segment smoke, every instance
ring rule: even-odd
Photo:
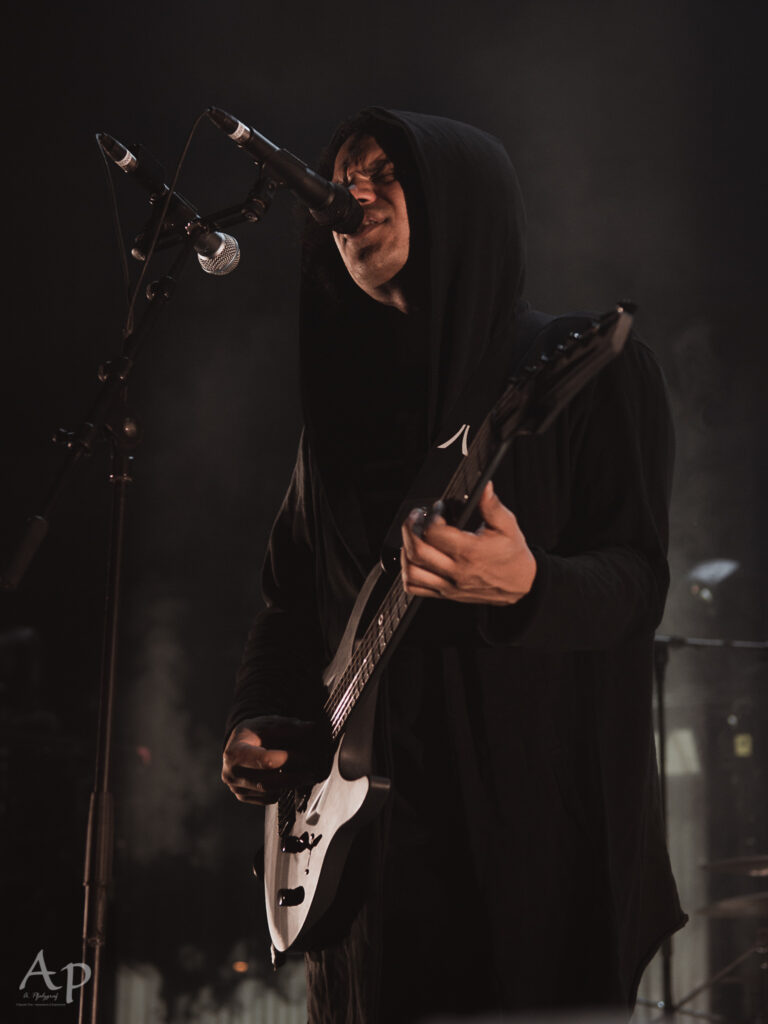
[[[168,595],[159,595],[145,603],[139,630],[139,646],[127,682],[119,731],[122,738],[123,776],[119,801],[121,849],[129,859],[144,865],[161,856],[184,855],[194,862],[207,861],[213,852],[204,832],[191,827],[192,819],[211,807],[218,795],[217,765],[212,757],[217,753],[210,742],[202,742],[201,729],[194,720],[195,708],[188,698],[193,667],[182,639],[187,610],[184,601]]]

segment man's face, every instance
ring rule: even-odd
[[[380,298],[376,291],[386,285],[403,269],[409,254],[410,228],[403,189],[395,177],[392,162],[372,136],[365,135],[348,138],[336,156],[332,181],[346,185],[364,209],[364,219],[360,230],[353,235],[334,234],[334,239],[344,264],[355,283],[374,298]]]

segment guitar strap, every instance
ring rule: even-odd
[[[399,566],[399,551],[401,544],[401,526],[411,509],[421,506],[427,507],[442,494],[460,459],[465,456],[475,429],[479,428],[490,409],[478,408],[470,387],[456,404],[444,422],[447,426],[444,437],[440,437],[432,447],[399,507],[387,531],[381,551],[381,562],[385,569]],[[570,314],[558,317],[528,309],[516,318],[515,339],[505,379],[499,382],[498,397],[510,379],[529,361],[556,344],[569,332],[587,327],[594,318],[587,314]]]

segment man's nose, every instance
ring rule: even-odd
[[[376,193],[371,179],[363,175],[353,174],[348,187],[353,193],[357,201],[362,204],[376,200]]]

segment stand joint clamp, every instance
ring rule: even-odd
[[[151,302],[159,298],[165,301],[170,300],[176,285],[176,280],[168,274],[148,284],[146,290],[146,299]]]
[[[133,361],[124,354],[114,359],[109,360],[100,365],[97,372],[98,380],[102,383],[109,381],[115,381],[123,383],[127,380],[133,365]]]

